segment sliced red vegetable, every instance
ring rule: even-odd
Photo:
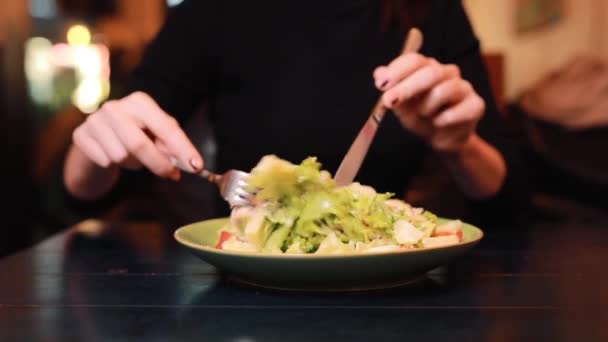
[[[449,223],[438,227],[437,228],[433,234],[434,237],[444,236],[455,235],[458,237],[459,241],[462,241],[463,235],[462,228],[460,224],[453,224]]]
[[[232,237],[232,234],[228,233],[230,232],[222,231],[218,242],[215,248],[222,249],[222,244],[227,240]]]

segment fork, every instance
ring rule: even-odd
[[[185,172],[197,175],[208,180],[208,181],[217,185],[221,196],[228,202],[231,208],[245,206],[253,204],[253,195],[246,190],[249,173],[242,171],[233,169],[229,170],[222,174],[217,174],[205,169],[195,173],[190,167],[186,167],[182,162],[175,158],[171,158],[171,161],[175,167]]]

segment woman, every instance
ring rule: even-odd
[[[221,171],[231,168],[249,170],[264,154],[275,154],[296,163],[313,154],[330,171],[334,172],[379,95],[394,115],[386,115],[357,180],[383,191],[402,193],[428,151],[438,154],[464,194],[472,201],[498,207],[521,201],[523,192],[521,166],[507,138],[484,71],[478,43],[460,1],[355,0],[290,2],[277,1],[253,2],[246,1],[232,2],[187,0],[170,14],[161,32],[147,51],[124,98],[108,102],[75,130],[71,148],[65,165],[64,180],[69,193],[80,199],[98,199],[109,193],[120,178],[121,168],[136,169],[145,167],[156,175],[178,181],[181,173],[170,163],[169,156],[175,156],[194,170],[203,168],[204,160],[180,127],[202,101],[207,101],[218,144],[217,169]],[[421,27],[426,40],[421,51],[398,57],[407,29],[415,25]]]

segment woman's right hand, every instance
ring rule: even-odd
[[[174,157],[180,160],[183,165],[190,165],[193,171],[197,171],[203,168],[203,159],[174,118],[163,111],[150,96],[142,92],[136,92],[119,100],[106,102],[97,112],[90,115],[73,133],[73,143],[90,161],[103,168],[109,168],[113,166],[118,166],[131,169],[145,167],[158,176],[179,181],[180,173],[169,158]]]

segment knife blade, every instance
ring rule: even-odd
[[[359,132],[342,161],[336,173],[334,178],[338,186],[344,186],[353,182],[366,156],[370,146],[376,134],[377,130],[385,115],[387,109],[384,107],[381,97],[374,106],[368,118]],[[421,48],[423,40],[422,33],[416,28],[412,28],[409,32],[403,47],[402,54],[416,52]]]

